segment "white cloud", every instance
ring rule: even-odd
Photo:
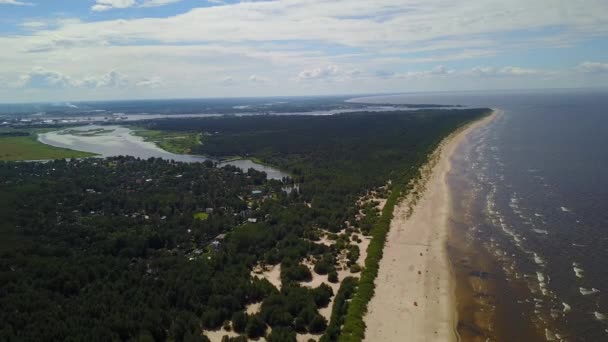
[[[26,6],[30,6],[34,5],[32,3],[15,0],[0,0],[0,5],[4,4],[9,5]]]
[[[500,77],[511,76],[515,77],[528,76],[546,76],[551,75],[553,71],[533,69],[529,68],[525,68],[516,66],[506,66],[501,68],[491,67],[478,66],[473,68],[469,71],[464,72],[473,76],[488,77]]]
[[[46,70],[40,67],[36,67],[31,71],[26,74],[21,76],[20,80],[19,85],[23,87],[39,88],[54,87],[62,87],[69,86],[72,82],[69,77],[58,72]]]
[[[91,10],[96,11],[104,11],[117,8],[121,9],[122,8],[128,8],[133,6],[137,3],[136,2],[135,0],[96,0],[96,4],[92,6]]]
[[[35,67],[30,71],[20,76],[19,81],[13,85],[23,88],[59,88],[72,87],[76,88],[80,87],[87,88],[118,87],[123,87],[128,85],[128,78],[124,75],[116,71],[111,71],[99,76],[88,76],[81,79],[71,77],[60,72],[45,69],[41,67]]]
[[[608,72],[608,63],[595,62],[585,61],[576,66],[576,70],[583,73],[599,73]]]
[[[219,83],[224,86],[232,86],[236,84],[237,83],[233,77],[229,76],[226,76],[221,79],[220,79]]]
[[[249,78],[249,81],[253,83],[264,83],[268,82],[268,79],[265,78],[257,75],[256,74],[252,74]]]
[[[153,76],[155,77],[147,78],[143,79],[136,83],[137,87],[157,88],[163,86],[163,79],[157,76]]]
[[[317,67],[312,69],[302,70],[298,75],[298,79],[301,80],[326,79],[331,78],[339,75],[340,72],[337,66],[333,65],[327,65],[325,66]]]
[[[142,2],[141,2],[139,6],[140,7],[157,7],[166,5],[182,1],[183,0],[146,0]]]
[[[138,1],[134,0],[96,0],[96,4],[90,8],[94,11],[106,11],[112,9],[118,9],[134,7],[155,7],[164,6],[169,4],[179,2],[183,0],[142,0]]]
[[[49,80],[79,88],[54,93],[78,97],[80,88],[91,91],[85,97],[164,96],[208,94],[212,96],[231,95],[237,89],[242,95],[300,93],[394,91],[425,87],[439,90],[449,86],[464,87],[458,80],[465,78],[485,83],[481,87],[520,81],[524,87],[532,77],[567,73],[586,82],[594,71],[604,70],[600,62],[584,62],[577,66],[564,64],[554,70],[536,70],[514,58],[532,47],[543,54],[549,48],[556,53],[545,57],[560,62],[559,56],[576,48],[577,44],[591,39],[608,37],[608,0],[510,0],[453,1],[449,0],[299,0],[226,2],[213,0],[223,6],[202,7],[166,17],[145,18],[139,15],[105,20],[37,18],[31,21],[23,20],[22,33],[0,34],[0,76],[13,85],[35,65],[70,77],[70,81],[61,82],[61,77],[46,75]],[[89,2],[101,10],[167,5],[175,0],[99,0]],[[129,76],[128,89],[139,89],[137,93],[100,85],[102,75],[108,74],[108,70],[117,70]],[[497,65],[494,67],[460,68],[455,61],[466,61],[467,65]],[[3,99],[26,96],[16,91],[2,94]],[[161,80],[162,86],[154,86],[154,76]],[[222,75],[236,76],[222,82]],[[230,90],[217,84],[231,84]],[[122,10],[107,15],[123,15]],[[497,64],[496,56],[501,56],[501,65]],[[560,86],[568,86],[568,82],[562,80]],[[417,82],[403,82],[407,77]],[[553,82],[545,82],[549,86],[558,86]]]

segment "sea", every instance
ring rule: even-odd
[[[405,94],[365,99],[377,103],[431,103],[494,108],[498,114],[490,124],[473,132],[452,157],[452,169],[448,178],[453,205],[452,228],[449,246],[450,256],[457,279],[456,286],[459,320],[458,331],[464,341],[608,341],[608,90],[529,90],[517,91]]]

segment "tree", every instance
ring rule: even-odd
[[[267,339],[268,342],[295,342],[296,340],[296,333],[289,327],[275,327],[277,328],[273,328],[271,333],[270,334]]]
[[[334,270],[328,273],[328,281],[332,283],[337,283],[339,281],[338,274],[338,273]]]
[[[266,324],[261,318],[259,314],[257,314],[250,317],[247,323],[246,329],[245,329],[248,337],[253,338],[257,338],[263,336],[265,333],[267,328]]]
[[[317,314],[312,320],[308,326],[308,331],[312,334],[317,334],[321,333],[325,330],[327,326],[327,322],[325,318],[319,314]]]
[[[242,311],[238,311],[233,314],[231,319],[232,323],[232,326],[235,332],[240,333],[244,333],[247,326],[248,318],[246,313]]]

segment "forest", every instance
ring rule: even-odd
[[[265,173],[226,166],[219,168],[211,162],[187,164],[157,159],[141,160],[130,157],[97,158],[30,163],[0,162],[0,322],[0,340],[175,341],[207,341],[206,333],[220,329],[226,332],[225,341],[264,337],[269,341],[295,341],[297,334],[308,334],[324,341],[338,341],[349,307],[349,298],[357,295],[359,273],[362,287],[370,280],[366,273],[371,264],[357,264],[361,252],[356,241],[377,231],[388,208],[381,212],[373,203],[359,201],[373,191],[381,196],[397,195],[440,141],[453,130],[488,113],[488,109],[462,110],[428,110],[413,112],[361,113],[327,116],[256,116],[158,120],[146,122],[146,128],[161,131],[198,133],[202,140],[192,152],[216,156],[251,156],[289,171],[293,178],[267,181]],[[251,276],[254,268],[280,266],[280,287],[265,278]],[[306,285],[317,274],[328,281],[318,286]],[[259,303],[257,312],[248,312],[249,305]],[[331,318],[320,313],[331,306]],[[283,189],[290,184],[297,184],[290,192]],[[319,243],[324,238],[332,243]]]

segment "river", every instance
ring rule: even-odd
[[[112,126],[86,125],[40,134],[37,139],[42,143],[53,146],[94,153],[102,157],[122,156],[131,156],[146,159],[152,157],[183,162],[202,162],[206,160],[217,161],[211,158],[203,156],[171,153],[160,148],[153,143],[146,141],[141,137],[134,135],[132,130],[126,127],[117,125]],[[256,163],[248,159],[241,159],[218,164],[220,165],[233,165],[245,171],[250,168],[265,172],[269,179],[280,179],[291,176],[289,174],[271,166]],[[89,134],[87,131],[94,132]],[[84,132],[81,134],[77,131]]]

